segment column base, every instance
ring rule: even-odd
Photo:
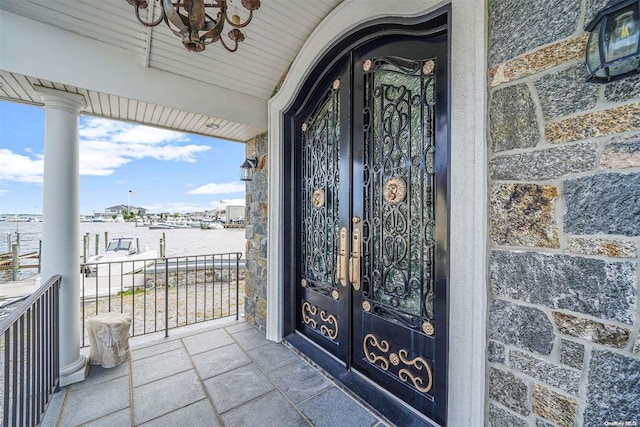
[[[60,371],[60,378],[59,383],[60,387],[62,387],[75,383],[83,381],[87,377],[88,367],[86,356],[80,355],[78,359],[72,363],[64,367]]]

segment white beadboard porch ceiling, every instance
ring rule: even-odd
[[[86,114],[134,122],[244,142],[267,129],[267,102],[281,78],[313,30],[342,0],[263,0],[252,21],[245,29],[246,38],[235,53],[228,52],[218,43],[211,44],[201,53],[188,52],[163,22],[155,28],[146,28],[137,22],[133,7],[124,0],[0,0],[0,99],[41,105],[33,87],[41,86],[83,94],[87,102]],[[236,4],[240,12],[245,11],[238,0],[230,0],[232,12]],[[96,52],[97,60],[81,53]],[[38,54],[45,61],[54,63],[38,64]],[[155,0],[154,13],[159,14],[159,3]],[[99,75],[100,70],[110,74],[110,79]],[[97,75],[92,81],[91,72]]]

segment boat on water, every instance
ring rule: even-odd
[[[157,249],[139,248],[137,239],[133,237],[118,237],[110,240],[105,251],[101,254],[89,258],[83,266],[83,270],[85,274],[99,276],[128,274],[142,269],[154,261],[157,256]]]

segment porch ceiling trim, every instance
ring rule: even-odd
[[[0,10],[0,70],[35,77],[81,88],[89,88],[96,91],[145,102],[244,124],[263,129],[267,128],[267,100],[235,91],[144,66],[136,52],[122,49],[76,34]]]

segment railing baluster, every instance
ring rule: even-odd
[[[10,355],[12,347],[11,342],[10,332],[8,328],[4,333],[4,341],[5,343],[3,353],[4,351],[4,381],[3,394],[4,398],[3,403],[3,427],[7,427],[8,425],[10,410],[9,412],[10,405],[10,401],[7,396],[10,396]]]
[[[30,426],[39,424],[53,390],[52,386],[48,388],[44,385],[48,382],[57,386],[59,341],[57,326],[57,308],[58,300],[49,296],[53,287],[59,286],[60,276],[54,276],[24,301],[0,323],[0,339],[4,364],[2,393],[3,391],[2,426]],[[53,296],[57,297],[57,287]]]
[[[239,257],[237,253],[236,256],[236,272],[235,270],[236,276],[236,317],[235,317],[237,321],[239,318],[239,282],[240,278],[239,277],[240,272],[239,271]]]
[[[168,307],[169,301],[169,260],[165,258],[165,337],[168,337],[169,321],[169,305]]]

